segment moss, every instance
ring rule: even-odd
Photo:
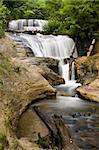
[[[0,133],[0,143],[5,143],[6,141],[6,136],[2,133]]]
[[[11,64],[9,59],[7,58],[9,57],[6,57],[2,54],[0,52],[0,75],[3,75],[4,78],[4,73],[6,75],[10,75],[13,69],[12,65]]]
[[[18,141],[16,140],[17,139],[13,140],[11,148],[11,150],[15,150],[16,149],[18,145]]]
[[[0,133],[0,150],[3,150],[5,146],[6,148],[8,144],[8,143],[5,135],[6,134]]]
[[[45,148],[48,149],[50,144],[49,143],[49,137],[48,139],[44,138],[43,139],[40,135],[40,133],[38,133],[38,137],[37,144],[41,147],[45,149]]]
[[[3,146],[0,142],[0,150],[3,150]]]

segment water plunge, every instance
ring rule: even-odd
[[[59,61],[59,72],[65,80],[65,82],[69,80],[71,78],[73,80],[74,80],[75,77],[74,72],[74,62],[70,60],[74,60],[69,57],[73,56],[71,57],[75,58],[77,57],[77,50],[76,50],[74,41],[69,37],[67,36],[57,35],[59,36],[48,35],[44,35],[40,34],[34,35],[25,34],[21,33],[20,36],[21,39],[25,45],[31,49],[36,57],[48,57],[56,59],[60,60]],[[69,71],[70,69],[71,71],[71,73],[69,73]],[[66,60],[66,64],[65,62]],[[73,64],[71,63],[73,62]],[[71,69],[70,68],[71,65]],[[70,76],[71,74],[71,77]]]
[[[77,51],[73,39],[67,36],[57,35],[59,36],[47,35],[43,35],[38,33],[37,35],[21,34],[23,33],[19,34],[19,38],[22,40],[25,45],[31,49],[36,57],[49,57],[60,60],[59,61],[59,71],[63,78],[67,81],[70,79],[74,79],[74,75],[72,75],[73,69],[71,69],[72,63],[70,58],[69,62],[68,63],[68,58],[72,57],[71,56],[75,58],[77,57]],[[9,22],[9,29],[12,30],[16,31],[17,30],[29,30],[33,31],[34,29],[37,30],[42,31],[45,24],[46,25],[48,23],[46,20],[34,19],[27,19],[29,20],[24,19],[21,19],[17,20],[13,20]],[[67,60],[67,64],[63,62],[65,58]],[[70,74],[69,72],[70,70]]]

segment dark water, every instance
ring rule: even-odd
[[[86,101],[76,97],[68,97],[58,96],[57,99],[53,99],[47,100],[42,101],[36,104],[36,106],[38,106],[49,115],[57,114],[58,115],[62,115],[65,123],[69,125],[72,137],[74,138],[79,147],[83,149],[84,150],[99,150],[99,104]]]
[[[41,110],[47,114],[52,116],[53,114],[62,115],[65,123],[69,125],[72,138],[74,138],[75,141],[80,148],[84,150],[99,150],[99,103],[90,102],[83,99],[77,97],[65,96],[57,96],[57,98],[55,99],[46,99],[35,104],[30,107],[30,113],[31,111],[30,117],[32,114],[32,109],[31,109],[34,105],[39,106]],[[65,86],[59,87],[61,86],[57,87],[57,90],[68,92],[69,89],[70,91],[69,95],[71,92],[72,94],[71,90],[73,90],[72,86],[68,87],[70,88],[65,88]],[[27,117],[26,122],[29,122],[29,118],[31,118],[27,116],[28,113],[26,113],[26,119]],[[28,125],[28,128],[26,124],[26,127],[27,131],[31,129],[31,126]],[[22,126],[20,130],[19,128],[19,131],[23,130],[24,131],[24,126]],[[22,133],[24,134],[24,132]]]

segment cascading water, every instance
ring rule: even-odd
[[[70,80],[69,71],[69,63],[65,64],[64,61],[64,59],[62,59],[61,61],[60,59],[59,66],[59,74],[64,78],[65,82],[69,81]]]
[[[75,59],[77,56],[77,52],[76,50],[74,41],[69,37],[67,36],[58,35],[58,36],[49,35],[45,35],[39,34],[35,35],[23,34],[24,33],[20,34],[20,37],[25,44],[30,48],[31,48],[33,52],[36,57],[50,57],[56,59],[60,60],[59,61],[59,71],[62,76],[65,80],[65,82],[69,81],[70,77],[69,76],[69,67],[70,67],[69,63],[68,59],[69,61],[71,54]],[[72,78],[74,81],[74,71],[72,71],[71,80]],[[67,60],[67,64],[64,63],[65,58]],[[74,69],[74,64],[73,62],[72,70]]]
[[[20,33],[20,37],[24,42],[25,40],[25,44],[30,47],[35,55],[35,56],[40,57],[49,57],[61,60],[67,58],[69,58],[72,53],[72,52],[74,48],[75,44],[73,40],[67,36],[63,36],[59,35],[58,36],[48,35],[36,34],[38,35],[21,34]],[[73,57],[77,57],[77,53],[76,48],[73,54]]]
[[[24,19],[21,19],[17,20],[13,20],[9,22],[9,29],[11,30],[15,30],[13,31],[18,30],[33,31],[43,31],[43,27],[47,24],[47,21],[46,20],[34,19],[27,19],[29,20]]]
[[[39,33],[36,35],[31,35],[22,33],[18,33],[20,34],[17,34],[16,38],[19,37],[22,42],[33,51],[34,55],[37,57],[48,57],[56,59],[60,60],[59,61],[59,72],[65,80],[66,85],[69,84],[70,86],[74,84],[75,84],[74,67],[74,63],[75,62],[71,63],[71,55],[73,58],[77,58],[77,50],[76,50],[74,41],[69,37],[67,36],[57,35],[59,36],[49,35],[43,35]],[[28,20],[29,25],[33,26],[33,20]],[[69,74],[70,66],[70,62],[72,67],[71,72],[71,79],[70,76],[70,72]],[[22,24],[24,23],[24,20],[22,20]],[[76,86],[78,86],[77,83]],[[69,80],[72,79],[71,81]]]
[[[57,35],[59,36],[47,35],[43,35],[38,33],[37,35],[33,35],[25,34],[21,33],[20,35],[19,33],[20,38],[26,46],[27,46],[32,49],[33,52],[35,56],[40,57],[50,57],[56,59],[58,59],[60,61],[59,66],[59,73],[60,71],[62,76],[67,82],[70,79],[69,74],[69,64],[68,61],[66,65],[64,62],[64,59],[68,59],[72,55],[74,58],[77,57],[77,52],[76,50],[74,41],[69,37],[67,36]],[[18,20],[13,20],[9,22],[9,29],[14,30],[20,30],[24,29],[28,30],[29,28],[29,31],[31,27],[35,27],[38,28],[39,26],[39,30],[43,30],[44,25],[48,24],[46,20],[32,19],[27,19],[29,20],[24,19],[20,19]]]
[[[71,76],[71,80],[75,80],[75,71],[74,60],[72,63],[72,69],[71,67],[72,71]]]

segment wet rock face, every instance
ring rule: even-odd
[[[46,64],[46,66],[52,70],[56,73],[58,74],[59,69],[58,68],[59,61],[55,59],[51,58],[37,57],[33,57],[32,62],[32,64],[39,66],[42,66]]]
[[[91,100],[99,102],[99,52],[98,54],[88,57],[82,57],[76,60],[77,75],[79,79],[79,81],[84,85],[78,88],[77,89],[78,94],[79,94],[85,98],[89,100]]]
[[[26,64],[28,64],[26,65],[30,68],[32,68],[36,66],[39,68],[37,69],[40,74],[53,86],[54,85],[64,84],[65,83],[64,79],[60,76],[58,74],[58,60],[57,60],[50,58],[42,58],[30,57],[26,58],[26,57],[20,60],[23,65]],[[55,72],[54,70],[55,68]]]

